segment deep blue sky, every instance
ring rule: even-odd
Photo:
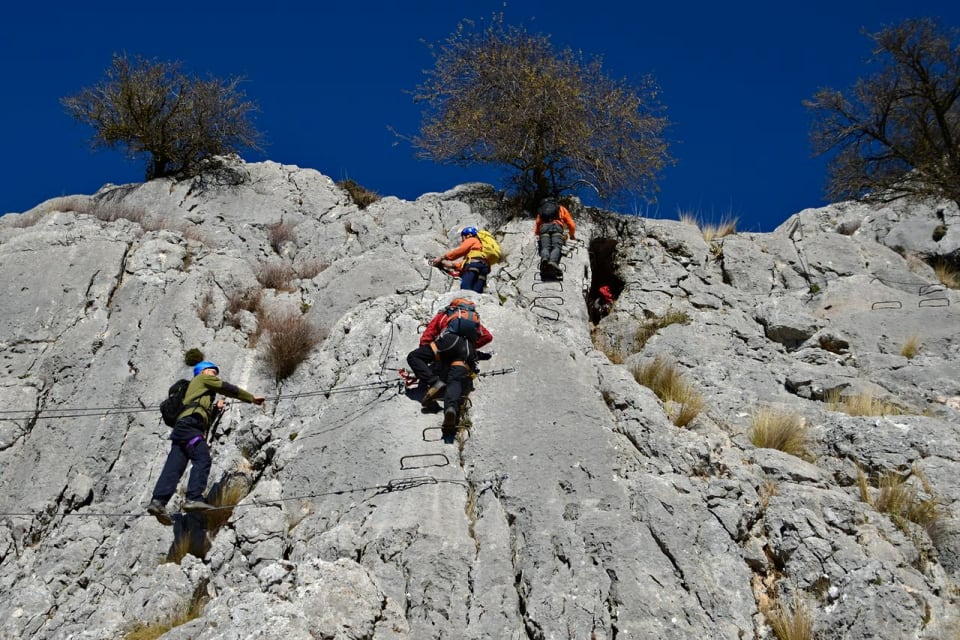
[[[89,151],[91,130],[67,117],[58,100],[100,80],[116,52],[181,62],[196,75],[245,76],[244,92],[261,107],[254,121],[269,141],[264,154],[244,153],[246,161],[269,160],[316,169],[336,180],[348,177],[379,193],[409,199],[474,180],[496,183],[500,172],[488,168],[458,169],[414,159],[410,146],[397,140],[387,127],[411,134],[419,128],[420,111],[407,92],[421,82],[432,60],[423,41],[439,42],[452,32],[461,18],[488,19],[493,11],[503,11],[507,22],[550,35],[554,45],[603,56],[607,75],[635,80],[650,72],[658,81],[672,126],[667,133],[678,164],[664,172],[656,206],[638,202],[617,209],[676,220],[678,211],[694,213],[710,223],[737,216],[740,230],[769,231],[798,210],[824,205],[825,159],[812,159],[808,139],[810,116],[800,103],[824,85],[845,89],[868,71],[869,40],[860,34],[861,27],[873,31],[912,16],[940,17],[943,25],[960,26],[960,1],[867,0],[783,2],[628,2],[624,0],[474,1],[291,3],[198,1],[189,3],[67,2],[9,2],[0,25],[0,75],[4,88],[0,106],[0,130],[2,134],[0,212],[24,211],[54,196],[94,192],[104,184],[141,181],[144,165],[117,151]]]

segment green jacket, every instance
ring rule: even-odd
[[[205,430],[209,426],[215,413],[214,408],[216,393],[250,403],[254,401],[254,395],[247,391],[221,379],[216,376],[200,374],[193,378],[188,386],[184,396],[184,406],[196,402],[197,406],[189,406],[178,415],[177,421],[193,414],[198,414],[203,418]]]

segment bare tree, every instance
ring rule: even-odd
[[[61,100],[68,113],[81,122],[89,125],[96,131],[91,141],[94,147],[110,148],[123,147],[134,157],[147,156],[146,179],[168,176],[198,175],[202,161],[213,156],[238,152],[242,148],[259,149],[261,135],[252,125],[249,115],[257,109],[237,87],[243,78],[223,80],[211,77],[205,80],[189,77],[181,71],[181,64],[138,58],[132,61],[124,54],[114,56],[105,78],[95,86]]]
[[[906,196],[943,198],[960,203],[960,46],[957,42],[958,30],[942,31],[933,18],[911,19],[869,35],[875,44],[873,61],[883,66],[874,75],[857,81],[847,96],[835,89],[823,88],[803,104],[814,113],[815,121],[811,136],[815,153],[820,154],[835,150],[830,166],[827,194],[834,199],[847,198],[883,202]]]
[[[435,66],[414,93],[414,100],[425,105],[420,135],[411,138],[419,157],[462,166],[489,164],[504,166],[508,179],[522,196],[533,201],[590,186],[602,197],[629,191],[650,196],[657,191],[658,172],[670,162],[664,132],[668,122],[658,101],[659,90],[652,78],[646,77],[638,88],[604,75],[601,58],[588,60],[568,49],[555,51],[546,35],[531,35],[521,28],[504,26],[502,15],[495,15],[487,28],[481,29],[465,19],[443,43],[431,46]]]

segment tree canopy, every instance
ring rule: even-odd
[[[830,164],[827,192],[834,199],[852,198],[867,201],[887,201],[906,196],[944,198],[960,204],[960,49],[957,30],[942,30],[934,19],[910,19],[867,36],[875,42],[872,61],[882,67],[871,76],[858,80],[847,94],[831,88],[820,89],[813,98],[804,102],[816,117],[810,138],[816,154],[836,152]]]
[[[442,163],[466,166],[486,163],[503,167],[508,180],[522,198],[532,202],[589,187],[605,198],[626,191],[650,197],[657,191],[658,172],[672,161],[664,135],[668,122],[659,101],[659,86],[648,75],[637,88],[603,73],[601,58],[588,59],[568,48],[556,51],[546,35],[530,34],[523,28],[504,25],[502,15],[496,15],[485,29],[464,20],[444,42],[431,46],[435,66],[426,72],[427,78],[414,93],[414,101],[425,105],[420,134],[411,139],[419,157]]]
[[[146,179],[168,176],[189,176],[198,174],[203,160],[213,156],[239,152],[242,148],[259,149],[261,135],[252,125],[250,117],[257,107],[237,88],[242,78],[219,79],[212,77],[200,79],[186,75],[178,62],[164,62],[137,57],[132,61],[125,54],[115,55],[104,79],[97,84],[61,100],[68,113],[81,122],[89,125],[96,131],[91,141],[95,148],[125,148],[132,157],[147,157]]]

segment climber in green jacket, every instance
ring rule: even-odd
[[[171,449],[155,486],[147,511],[162,524],[169,525],[173,523],[166,509],[166,504],[174,493],[188,462],[192,463],[183,510],[189,512],[214,508],[204,501],[203,495],[207,482],[211,465],[210,450],[205,438],[208,429],[224,406],[223,399],[216,400],[217,393],[245,402],[262,405],[265,399],[220,379],[218,365],[208,361],[202,361],[194,366],[194,376],[186,390],[183,401],[184,408],[171,431]]]

